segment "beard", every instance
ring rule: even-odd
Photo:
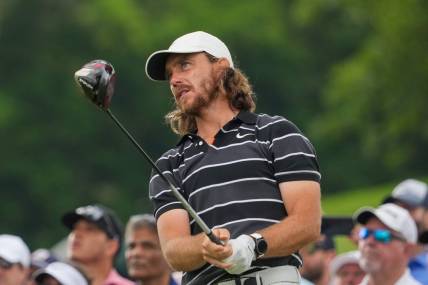
[[[218,89],[216,86],[214,79],[211,77],[201,81],[197,89],[201,91],[196,96],[193,101],[187,104],[184,102],[180,101],[176,103],[181,112],[189,116],[194,116],[192,117],[200,116],[203,109],[207,108],[218,96]]]
[[[362,270],[368,274],[378,272],[381,268],[381,261],[377,258],[369,258],[362,256],[361,257],[359,261],[359,264]]]

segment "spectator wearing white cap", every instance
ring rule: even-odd
[[[56,261],[51,263],[44,268],[38,270],[33,273],[33,278],[37,285],[91,285],[88,279],[84,273],[76,267],[70,264]]]
[[[419,240],[425,243],[427,242],[426,238],[420,238],[427,235],[428,225],[426,223],[428,219],[427,213],[428,205],[428,185],[421,181],[414,179],[406,179],[397,185],[393,190],[390,196],[385,199],[384,202],[391,202],[407,209],[416,223],[418,230]],[[423,245],[421,244],[414,244],[412,251],[412,257],[408,265],[411,273],[414,278],[424,285],[428,285],[428,254]]]
[[[359,264],[360,254],[357,250],[340,254],[335,257],[330,264],[331,285],[356,285],[360,284],[365,274],[365,273],[361,268]]]
[[[412,217],[415,221],[418,228],[422,226],[423,213],[425,208],[428,208],[428,188],[427,184],[421,181],[414,179],[406,179],[395,186],[390,196],[385,199],[383,203],[393,203],[398,205],[408,210]]]
[[[359,250],[361,254],[360,266],[366,273],[361,285],[421,285],[411,275],[407,265],[411,256],[411,246],[417,242],[417,232],[416,225],[414,221],[407,210],[397,205],[390,203],[382,205],[375,209],[366,207],[359,210],[354,214],[354,218],[358,223],[362,225],[359,236]]]
[[[28,282],[28,278],[30,261],[30,251],[24,241],[20,237],[13,235],[6,234],[2,234],[0,237],[0,285],[24,285]]]

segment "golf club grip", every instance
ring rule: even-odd
[[[201,228],[206,235],[215,243],[221,245],[225,245],[218,237],[213,234],[211,230],[206,224],[199,216],[184,197],[180,193],[175,186],[162,172],[153,161],[150,157],[143,149],[134,138],[113,114],[109,109],[105,109],[105,111],[115,123],[130,140],[139,151],[146,159],[154,169],[157,173],[169,186],[175,197],[180,201],[182,205],[187,211],[190,215]]]
[[[222,241],[215,235],[214,234],[211,230],[210,233],[206,233],[206,234],[212,242],[213,242],[219,245],[223,245],[224,247],[224,242]]]

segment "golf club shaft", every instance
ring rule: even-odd
[[[181,203],[195,221],[209,238],[213,242],[220,245],[223,245],[223,243],[218,237],[214,235],[212,231],[206,224],[198,215],[188,202],[185,199],[177,189],[173,183],[166,177],[149,156],[138,143],[134,138],[120,122],[109,109],[105,109],[106,112],[115,123],[130,140],[139,151],[147,160],[159,175],[169,186],[174,195]]]

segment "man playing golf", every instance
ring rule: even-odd
[[[154,172],[150,181],[150,196],[155,208],[159,236],[163,252],[169,264],[176,270],[184,271],[182,284],[300,284],[300,278],[297,268],[303,264],[297,250],[306,244],[318,238],[321,224],[320,187],[319,182],[321,177],[313,146],[294,124],[282,117],[254,113],[253,92],[246,77],[235,67],[229,50],[220,39],[204,32],[194,32],[183,36],[174,41],[168,50],[157,51],[147,59],[146,72],[149,78],[156,81],[168,81],[175,100],[175,109],[166,116],[171,128],[182,137],[178,145],[161,156],[155,164],[173,181],[181,193],[223,244],[214,243],[206,236],[172,193],[164,179]]]

